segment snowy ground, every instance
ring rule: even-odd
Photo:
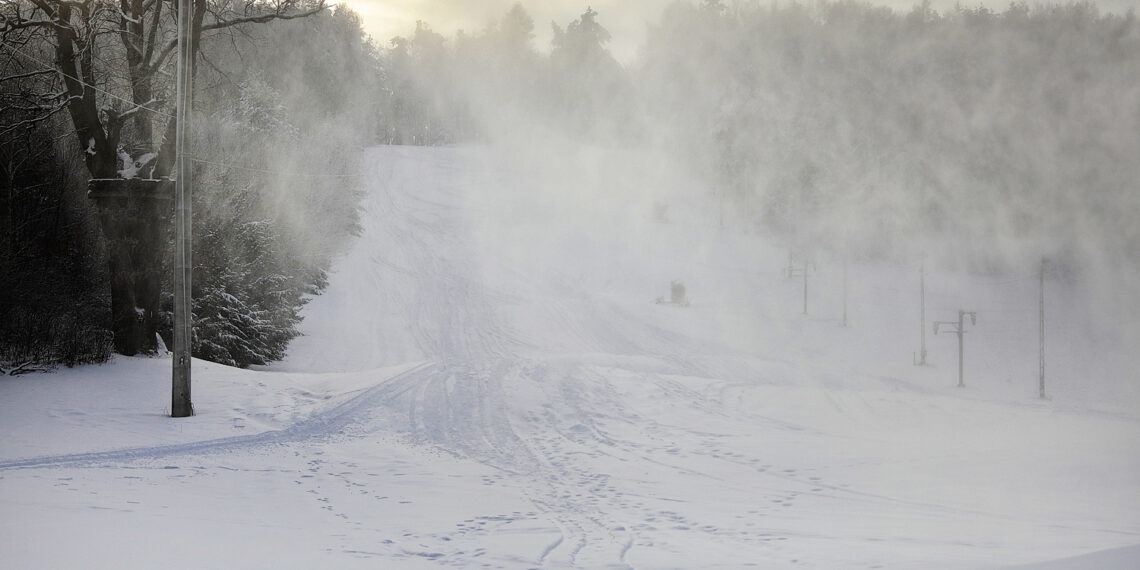
[[[802,281],[781,276],[787,255],[747,232],[724,228],[681,191],[676,175],[631,156],[574,150],[560,166],[537,167],[524,156],[506,162],[485,149],[382,148],[373,150],[363,235],[334,271],[329,291],[307,306],[304,331],[286,362],[265,370],[243,371],[195,361],[193,419],[169,420],[169,360],[131,358],[49,374],[0,379],[0,566],[15,568],[95,567],[362,568],[412,567],[763,568],[1132,568],[1140,567],[1140,383],[1115,328],[1080,322],[1073,285],[1050,284],[1050,400],[1037,400],[1036,284],[1031,275],[1003,279],[929,272],[928,320],[952,320],[959,308],[980,312],[966,339],[966,389],[957,389],[957,346],[953,335],[928,336],[930,366],[911,365],[919,344],[916,267],[852,264],[848,328],[841,327],[841,264],[822,258],[811,276],[809,316],[802,315]],[[674,279],[685,280],[692,303],[688,308],[654,304]],[[669,203],[669,224],[652,221],[654,203]]]

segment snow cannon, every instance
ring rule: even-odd
[[[689,307],[689,303],[687,299],[685,285],[681,282],[676,280],[671,282],[670,293],[670,297],[667,302],[663,297],[658,297],[655,301],[656,304],[662,304],[685,307]]]
[[[672,304],[683,305],[687,305],[686,290],[684,283],[676,280],[671,282],[671,290],[670,301]]]

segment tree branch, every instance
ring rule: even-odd
[[[322,0],[314,8],[301,12],[294,13],[274,12],[252,16],[244,16],[232,19],[224,19],[220,16],[215,15],[216,21],[212,23],[202,25],[201,32],[211,31],[251,23],[266,23],[276,20],[288,20],[308,17],[319,13],[327,8],[326,3]],[[152,72],[159,67],[177,46],[177,40],[173,39],[166,44],[155,59],[148,64],[147,69]]]
[[[149,31],[147,35],[145,46],[146,46],[143,58],[144,65],[148,65],[151,60],[156,42],[157,32],[160,26],[163,2],[157,1],[154,5],[153,11],[154,11]],[[144,4],[144,10],[148,9],[148,4]]]
[[[171,40],[162,48],[157,57],[145,64],[145,73],[152,74],[159,68],[160,68],[169,56],[177,47],[177,40]]]
[[[28,126],[32,126],[41,121],[48,119],[60,111],[66,109],[72,98],[70,98],[42,116],[22,120],[0,129],[0,136],[5,135],[22,127]]]
[[[139,104],[128,110],[118,114],[117,118],[124,121],[128,118],[142,111],[153,111],[152,107],[160,101],[157,99],[151,99],[149,101]]]
[[[54,69],[43,69],[20,74],[3,77],[0,77],[0,82],[13,80],[24,79],[38,75],[51,74],[55,74],[59,72]]]
[[[119,14],[123,21],[137,25],[141,25],[141,15],[134,12],[134,10],[130,10],[133,17],[128,16],[127,13],[128,5],[127,7],[124,2],[117,6]]]
[[[21,374],[32,372],[44,372],[49,369],[47,366],[39,364],[34,360],[28,360],[20,362],[13,362],[9,364],[0,365],[0,375],[6,374],[10,376],[15,376]]]
[[[267,23],[274,20],[287,20],[308,17],[327,9],[327,5],[322,0],[314,8],[305,11],[290,14],[279,12],[250,16],[244,16],[230,20],[222,19],[219,15],[217,21],[202,26],[202,32],[210,31],[248,23]]]
[[[46,28],[54,27],[58,25],[56,21],[52,20],[5,20],[3,27],[0,27],[0,33],[10,32],[15,30],[33,28],[37,27]]]
[[[27,112],[43,112],[53,108],[61,103],[66,104],[67,92],[59,92],[59,93],[39,95],[32,95],[25,97],[16,95],[12,97],[21,101],[27,101],[30,96],[41,100],[52,101],[59,101],[51,105],[32,103],[32,106],[27,106],[15,104],[7,104],[0,108],[0,112],[13,110]]]

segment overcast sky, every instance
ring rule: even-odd
[[[549,49],[552,20],[563,27],[579,16],[590,6],[599,12],[599,21],[614,36],[609,49],[623,62],[631,61],[645,36],[647,22],[656,22],[669,0],[342,0],[346,2],[361,15],[366,31],[385,48],[392,36],[412,34],[417,20],[423,20],[434,30],[450,38],[459,29],[474,32],[483,29],[487,23],[500,17],[516,2],[520,2],[535,21],[536,47],[544,51]],[[1000,12],[1010,5],[1010,0],[931,0],[931,7],[941,12],[952,9],[956,3],[971,7],[983,5]],[[1140,10],[1140,0],[1096,0],[1102,11],[1122,13],[1131,8]],[[886,5],[901,11],[908,11],[922,0],[871,0],[873,4]],[[1029,0],[1029,4],[1064,2],[1068,0]],[[733,0],[726,0],[725,4],[731,5]]]

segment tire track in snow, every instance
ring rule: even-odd
[[[197,455],[315,440],[340,434],[358,422],[381,402],[398,397],[418,384],[422,379],[431,375],[436,366],[430,363],[421,364],[324,411],[320,411],[285,428],[247,435],[227,437],[201,441],[84,453],[55,455],[0,461],[0,470],[48,467],[79,467],[160,459],[174,456]]]
[[[397,305],[386,308],[407,322],[410,340],[424,356],[437,364],[430,371],[409,380],[409,386],[389,399],[372,399],[373,410],[362,410],[352,428],[359,436],[378,431],[400,434],[413,441],[493,467],[524,490],[543,518],[559,530],[560,539],[544,551],[538,550],[532,554],[547,563],[574,564],[580,551],[597,537],[608,536],[565,498],[573,490],[550,482],[550,473],[530,444],[514,428],[502,378],[522,375],[525,364],[514,352],[528,345],[503,324],[499,308],[504,297],[489,291],[482,277],[480,258],[473,246],[473,229],[461,204],[467,188],[454,184],[447,172],[426,195],[422,179],[412,170],[397,167],[386,192],[387,202],[372,204],[381,210],[365,212],[370,219],[368,226],[379,231],[388,250],[372,261],[373,268],[400,267],[395,282],[380,275],[368,276],[376,285],[397,283],[404,293],[387,295]],[[618,548],[598,560],[609,566],[620,558]]]

